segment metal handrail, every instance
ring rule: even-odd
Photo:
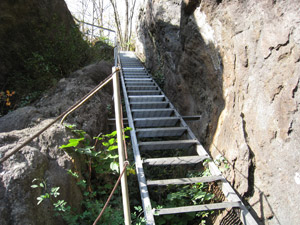
[[[117,182],[116,187],[121,180],[121,185],[123,205],[124,219],[125,225],[131,225],[131,220],[128,189],[126,173],[124,173],[128,164],[127,158],[127,154],[124,153],[124,144],[123,142],[124,138],[122,119],[123,117],[121,107],[120,87],[119,80],[119,73],[120,69],[118,66],[120,63],[118,55],[119,47],[117,40],[117,32],[108,28],[103,27],[87,23],[79,20],[74,17],[76,21],[84,23],[88,25],[97,27],[97,28],[106,30],[115,34],[114,49],[114,63],[115,65],[112,72],[109,76],[86,95],[67,110],[52,121],[39,131],[26,140],[25,142],[8,152],[0,159],[0,163],[2,163],[12,156],[18,152],[24,147],[48,129],[54,124],[61,119],[61,124],[67,116],[71,113],[77,109],[106,85],[109,81],[113,80],[114,98],[116,121],[117,134],[118,146],[119,157],[120,171],[121,173]],[[110,201],[111,195],[107,201],[106,206],[102,210],[100,214],[95,221],[94,224],[98,222],[109,201]],[[112,196],[114,189],[111,194]],[[124,160],[124,155],[126,157]]]
[[[120,172],[122,171],[116,185],[121,181],[121,187],[123,207],[124,219],[125,225],[131,225],[131,219],[129,199],[128,189],[127,176],[124,172],[128,164],[127,157],[127,153],[125,154],[124,144],[123,142],[124,138],[123,127],[123,117],[121,107],[122,107],[121,102],[119,78],[119,74],[121,63],[120,65],[119,52],[119,44],[117,40],[117,32],[108,28],[103,27],[95,25],[79,20],[74,17],[75,20],[82,23],[112,32],[115,34],[114,45],[114,67],[112,68],[113,76],[113,89],[114,103],[116,123],[116,127],[118,144],[119,162]],[[107,202],[97,218],[94,223],[95,225],[99,221],[107,205],[110,200],[111,195],[107,201]],[[115,187],[111,194],[112,195],[115,189]]]

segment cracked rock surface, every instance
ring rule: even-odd
[[[298,224],[300,220],[298,207],[300,200],[300,120],[299,106],[300,102],[299,86],[300,74],[300,14],[299,1],[295,0],[285,1],[257,0],[239,1],[221,1],[209,0],[195,1],[191,0],[179,1],[148,1],[141,10],[138,30],[139,40],[137,53],[146,58],[146,64],[154,72],[160,70],[165,74],[165,92],[182,114],[202,114],[201,121],[190,124],[194,131],[213,157],[223,154],[231,164],[231,168],[226,175],[235,188],[251,205],[260,221],[266,224]]]

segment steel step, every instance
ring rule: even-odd
[[[131,86],[141,85],[142,86],[153,86],[156,84],[152,81],[140,82],[130,81],[126,81],[125,83],[126,87]]]
[[[147,74],[145,74],[141,75],[143,74],[138,75],[134,75],[130,74],[131,75],[124,75],[125,78],[152,78]]]
[[[208,162],[208,167],[212,176],[205,177],[187,178],[171,179],[168,173],[162,175],[166,178],[159,180],[146,180],[144,166],[150,167],[155,166],[167,166],[192,165],[193,168],[206,159],[210,159],[210,157],[185,122],[154,81],[148,71],[138,59],[133,52],[119,52],[122,68],[121,78],[129,126],[133,128],[131,132],[132,146],[134,154],[137,174],[146,223],[153,225],[155,224],[154,216],[183,213],[222,209],[227,208],[239,207],[241,211],[241,221],[246,225],[258,225],[233,189],[223,176],[217,166],[211,161]],[[210,182],[221,181],[222,185],[220,187],[226,199],[226,202],[158,209],[152,209],[148,186],[177,185],[183,185],[195,183]],[[150,155],[154,153],[156,158],[141,159],[141,151],[143,151],[142,155]],[[163,157],[158,153],[166,153],[167,157]],[[175,157],[178,153],[184,156]]]
[[[152,166],[156,166],[175,165],[179,165],[192,164],[196,164],[210,157],[207,155],[203,155],[205,156],[192,156],[174,157],[160,158],[156,158],[144,159],[143,162],[145,165]]]
[[[134,122],[135,127],[138,128],[163,127],[167,127],[176,126],[176,124],[180,121],[180,117],[157,117],[153,118],[137,118],[133,120]]]
[[[138,144],[140,150],[162,150],[181,149],[186,149],[198,143],[198,141],[196,140],[174,140],[170,141],[157,141],[145,142],[141,142]]]
[[[169,102],[132,102],[134,103],[130,103],[131,108],[134,109],[153,109],[168,108],[170,106]]]
[[[123,75],[125,76],[126,75],[150,75],[145,71],[130,71],[132,72],[123,71]]]
[[[136,65],[142,67],[140,66],[144,66],[137,60],[132,60],[134,61],[124,61],[122,62],[122,66],[127,65]]]
[[[152,87],[156,87],[154,82],[125,82],[126,87],[136,87],[138,85]]]
[[[136,68],[134,67],[141,68],[142,66],[142,65],[137,63],[122,63],[122,67],[127,68]]]
[[[125,83],[126,81],[129,82],[143,82],[148,81],[151,82],[149,81],[153,82],[152,78],[125,78]]]
[[[181,137],[187,130],[187,128],[183,127],[167,127],[165,128],[158,128],[136,129],[136,133],[138,138],[146,138],[163,137]]]
[[[134,90],[136,91],[127,91],[128,95],[157,95],[161,94],[161,91],[159,90],[136,90],[138,91]]]
[[[147,95],[143,96],[128,96],[129,100],[130,103],[137,102],[156,102],[163,101],[165,100],[165,96],[163,95]]]
[[[242,207],[242,206],[241,202],[237,201],[239,202],[229,202],[215,203],[199,205],[191,206],[178,207],[170,208],[155,209],[155,216],[171,214],[185,213],[202,211],[206,211],[222,209],[229,208],[238,208]]]
[[[123,72],[124,71],[128,71],[126,72],[131,71],[138,71],[136,70],[142,71],[146,71],[144,67],[142,66],[140,67],[122,67]]]
[[[138,109],[130,111],[132,112],[133,119],[134,118],[140,118],[157,117],[171,117],[174,111],[175,110],[168,108],[170,109]]]
[[[208,177],[204,177],[186,178],[173,179],[157,180],[148,180],[147,183],[148,186],[158,186],[175,185],[191,184],[198,183],[206,183],[210,182],[219,181],[225,179],[221,176],[206,176]]]
[[[122,67],[124,68],[122,71],[123,74],[127,74],[131,73],[129,74],[136,73],[147,73],[147,71],[139,68],[142,68],[139,66],[126,65]]]
[[[156,86],[152,85],[150,86],[127,86],[127,90],[129,91],[138,90],[158,90],[158,88]]]

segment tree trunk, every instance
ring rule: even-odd
[[[128,42],[132,41],[131,40],[132,32],[132,25],[134,13],[135,3],[136,5],[136,0],[132,0],[131,8],[130,12],[130,16],[129,20],[130,24],[129,33]],[[128,44],[128,48],[130,47]]]
[[[115,23],[117,28],[118,36],[120,43],[121,48],[123,49],[124,44],[123,39],[121,25],[118,12],[117,10],[117,6],[115,0],[110,0],[111,3],[113,7],[114,15]]]
[[[128,22],[129,18],[129,5],[128,0],[125,0],[125,6],[126,4],[125,13],[125,27],[124,38],[124,42],[125,46],[123,47],[127,46],[126,47],[127,52],[129,48],[128,49],[129,45],[128,30],[129,20]]]

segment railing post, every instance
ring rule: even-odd
[[[118,71],[114,74],[113,78],[114,100],[115,115],[116,123],[117,136],[118,144],[118,148],[120,172],[123,171],[125,158],[123,137],[122,124],[121,117],[122,119],[120,92],[119,73]],[[130,207],[129,200],[128,190],[127,177],[126,172],[125,172],[121,179],[121,188],[122,194],[123,208],[125,225],[130,225],[131,223]],[[113,67],[113,72],[118,69],[117,67]]]

